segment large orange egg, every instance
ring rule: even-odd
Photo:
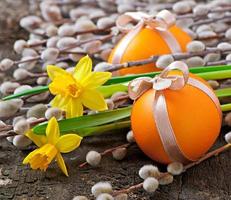
[[[132,61],[146,59],[153,55],[159,55],[172,53],[170,49],[163,38],[161,37],[160,33],[152,29],[148,28],[143,28],[128,45],[121,59],[121,63],[129,61]],[[158,71],[159,69],[155,67],[154,63],[152,64],[146,64],[146,65],[130,67],[125,69],[118,70],[115,74],[118,75],[133,74],[150,72],[154,71]],[[185,52],[187,43],[191,41],[191,40],[190,36],[181,29],[176,26],[172,26],[169,30],[174,36],[178,42],[181,48],[182,52]],[[122,50],[118,48],[120,43],[123,43],[125,38],[122,38],[118,44],[114,49],[109,57],[108,63],[112,63],[113,58],[116,51],[120,51]]]
[[[221,122],[219,110],[209,96],[199,89],[187,84],[182,90],[172,90],[168,89],[164,91],[170,121],[178,144],[182,152],[190,159],[195,160],[197,159],[207,152],[216,140],[220,132]],[[166,153],[160,139],[160,137],[155,124],[153,113],[153,102],[156,90],[150,89],[139,98],[134,104],[132,109],[131,120],[132,129],[137,143],[144,153],[152,159],[161,163],[169,164],[170,159]],[[190,76],[200,81],[212,90],[206,82],[197,76],[190,74]]]

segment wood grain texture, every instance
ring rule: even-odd
[[[89,196],[91,187],[98,181],[110,181],[115,189],[124,188],[140,182],[141,180],[138,175],[139,168],[145,164],[155,163],[148,158],[136,147],[129,148],[127,157],[121,162],[113,160],[111,156],[104,157],[100,166],[96,168],[88,167],[79,170],[78,165],[83,162],[86,154],[90,150],[95,150],[102,151],[109,147],[115,146],[125,142],[125,132],[114,135],[109,135],[102,138],[98,137],[85,140],[79,149],[65,156],[65,160],[71,177],[67,178],[62,174],[55,163],[50,166],[46,173],[37,171],[33,171],[26,166],[22,166],[22,160],[31,150],[26,150],[22,151],[18,150],[12,145],[5,140],[0,141],[0,200],[10,199],[14,199],[18,200],[22,199],[37,200],[49,199],[53,200],[70,200],[76,195],[85,195]],[[161,186],[155,194],[150,195],[146,193],[141,189],[129,195],[129,199],[136,200],[206,200],[227,200],[231,199],[231,150],[216,157],[212,158],[189,170],[181,176],[176,177],[171,185],[167,186]],[[28,4],[27,0],[1,0],[0,5],[0,60],[4,57],[16,57],[12,50],[12,46],[15,39],[27,36],[25,31],[19,28],[17,24],[19,17],[28,13]],[[222,133],[216,145],[217,146],[224,144]],[[21,5],[15,7],[14,2],[21,1]],[[222,132],[227,132],[229,130],[226,126]],[[166,170],[165,166],[160,166],[161,170]],[[11,21],[10,25],[7,20]]]

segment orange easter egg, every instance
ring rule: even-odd
[[[132,40],[127,46],[122,57],[121,58],[120,63],[145,59],[149,58],[154,55],[160,55],[172,53],[169,47],[159,32],[153,29],[149,28],[143,28]],[[155,71],[159,71],[161,69],[156,68],[152,62],[151,64],[141,65],[143,66],[137,66],[121,69],[115,72],[115,75],[136,74],[139,73],[143,73]],[[186,46],[191,40],[190,36],[180,28],[176,26],[172,26],[169,31],[175,38],[180,46],[182,52],[186,52]],[[121,51],[121,43],[127,42],[125,37],[120,40],[120,41],[110,54],[108,62],[113,64],[113,59],[117,51]]]
[[[185,87],[179,90],[173,90],[167,89],[163,91],[166,101],[169,120],[172,126],[176,141],[179,147],[185,156],[191,160],[196,160],[208,151],[214,143],[219,135],[221,125],[220,106],[217,107],[211,98],[207,94],[195,87],[186,83]],[[134,136],[138,145],[147,156],[156,161],[166,164],[171,162],[170,158],[165,150],[158,131],[153,112],[154,105],[153,100],[156,92],[154,89],[150,89],[141,96],[133,105],[131,117],[131,123]],[[207,82],[192,74],[189,76],[197,80],[198,80],[214,94]]]

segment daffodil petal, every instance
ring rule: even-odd
[[[50,79],[53,80],[56,76],[61,75],[68,74],[68,72],[61,68],[53,65],[48,65],[47,68],[47,73]]]
[[[105,110],[107,109],[107,105],[102,94],[98,91],[93,89],[89,89],[85,90],[81,97],[81,98],[83,105],[92,110],[95,110],[100,111]]]
[[[34,134],[32,130],[31,129],[29,130],[25,133],[25,137],[26,136],[36,144],[34,145],[38,145],[36,146],[40,147],[45,144],[47,140],[45,136],[41,136]]]
[[[59,152],[56,157],[57,163],[59,167],[66,176],[68,176],[68,172],[63,158],[61,154]]]
[[[92,89],[97,88],[102,85],[108,80],[111,78],[111,73],[109,72],[92,72],[82,83],[82,85],[89,89]]]
[[[46,134],[48,142],[49,143],[55,145],[60,135],[59,126],[57,121],[55,117],[53,117],[49,120],[46,130]]]
[[[81,116],[83,115],[83,107],[81,102],[80,99],[76,99],[72,98],[69,102],[66,108],[66,117],[69,118]]]
[[[49,103],[53,106],[51,107],[56,107],[61,109],[65,109],[67,105],[71,98],[70,98],[67,96],[56,95],[52,101]]]
[[[81,143],[82,137],[78,136],[80,135],[74,134],[66,134],[62,136],[58,139],[58,140],[56,144],[56,148],[62,153],[66,153],[70,152],[79,147],[80,143]]]
[[[36,154],[39,149],[36,149],[30,153],[24,158],[23,163],[24,164],[28,164],[31,158]]]
[[[81,82],[81,80],[82,80],[90,74],[92,70],[92,62],[91,58],[87,55],[80,59],[80,60],[76,66],[74,71],[73,75],[75,79]]]

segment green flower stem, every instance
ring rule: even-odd
[[[217,80],[226,79],[231,77],[231,70],[224,70],[220,71],[216,71],[210,72],[198,73],[197,75],[206,80]]]
[[[112,133],[111,131],[122,129],[129,128],[131,124],[130,120],[126,120],[128,121],[116,122],[104,125],[93,127],[89,127],[78,131],[77,134],[82,137],[96,136],[97,135],[104,134],[108,133],[108,134]]]
[[[119,91],[121,92],[125,92],[129,89],[128,88],[126,83],[122,84],[121,83],[119,84],[115,84],[111,85],[101,86],[98,90],[103,94],[104,98],[108,98],[112,96],[114,93]]]
[[[214,91],[216,95],[218,98],[231,96],[231,88],[224,88],[222,89],[218,89]]]
[[[227,104],[225,104],[221,105],[221,110],[224,112],[231,111],[231,103]]]

